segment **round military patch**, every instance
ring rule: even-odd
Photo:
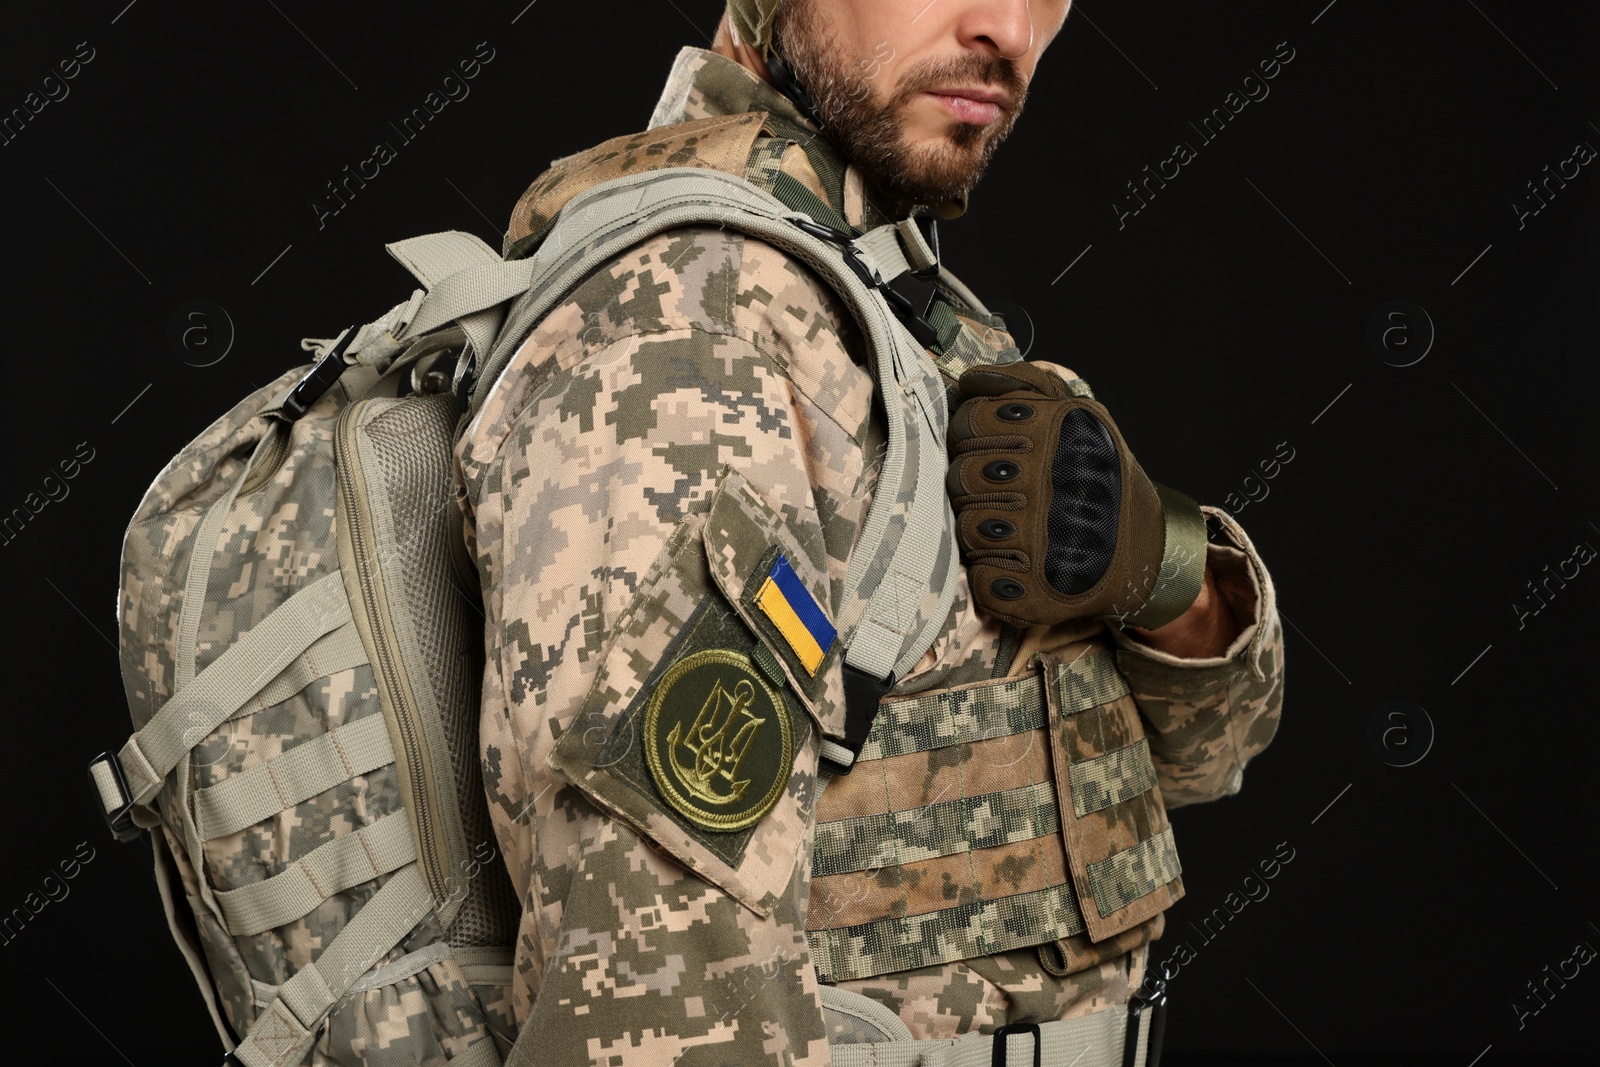
[[[698,826],[711,830],[732,831],[753,825],[772,809],[789,782],[793,758],[793,738],[788,712],[781,694],[770,685],[749,657],[723,648],[695,652],[672,666],[662,678],[650,700],[644,718],[643,740],[647,763],[658,790],[673,809]]]

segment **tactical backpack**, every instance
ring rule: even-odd
[[[825,739],[824,757],[845,768],[866,740],[877,698],[929,648],[954,599],[958,560],[943,482],[946,387],[917,340],[930,326],[905,295],[951,285],[913,221],[853,235],[825,204],[792,182],[784,203],[729,172],[674,166],[626,174],[576,189],[539,238],[501,256],[469,233],[441,232],[386,246],[424,286],[371,324],[301,346],[319,357],[247,396],[172,459],[145,493],[124,538],[118,614],[125,689],[137,733],[119,750],[91,762],[90,777],[114,835],[125,841],[152,830],[156,878],[172,933],[190,965],[233,1062],[252,1067],[366,1063],[500,1065],[516,1034],[509,998],[513,938],[521,912],[491,830],[478,761],[477,727],[484,646],[475,566],[467,557],[451,477],[453,446],[533,327],[591,272],[635,244],[672,227],[713,224],[737,229],[800,258],[843,298],[867,339],[889,430],[888,450],[836,615],[851,685],[871,698],[852,702],[844,735]]]

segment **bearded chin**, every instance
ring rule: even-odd
[[[895,198],[925,204],[964,199],[981,178],[996,149],[1008,135],[1021,109],[1026,86],[1008,61],[973,58],[971,63],[943,64],[925,71],[913,67],[901,89],[885,100],[879,97],[877,81],[848,59],[806,0],[793,0],[780,6],[775,35],[785,59],[814,101],[826,135],[875,187]],[[912,143],[906,138],[904,114],[926,87],[977,80],[981,84],[998,84],[1010,89],[1014,103],[993,125],[956,124],[944,137],[932,142]]]

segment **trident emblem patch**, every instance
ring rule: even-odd
[[[771,810],[787,785],[794,757],[791,724],[781,698],[747,656],[724,649],[707,649],[683,658],[664,674],[647,708],[643,727],[646,759],[657,788],[672,807],[695,824],[711,830],[737,830],[751,825]]]

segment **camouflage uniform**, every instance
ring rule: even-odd
[[[484,582],[487,656],[480,737],[491,813],[523,907],[512,1002],[522,1036],[510,1062],[546,1064],[828,1064],[828,1037],[807,926],[816,822],[847,818],[871,785],[859,769],[817,799],[819,732],[844,714],[837,653],[808,678],[770,635],[751,634],[747,581],[761,549],[779,548],[823,607],[836,602],[882,458],[884,431],[863,341],[844,305],[806,267],[759,241],[711,227],[686,227],[646,240],[585,281],[519,351],[456,452],[469,537]],[[1270,579],[1246,536],[1223,514],[1205,509],[1223,528],[1207,562],[1241,633],[1223,656],[1196,661],[1169,656],[1092,620],[1021,632],[974,613],[962,584],[942,635],[893,695],[925,694],[1024,673],[1040,652],[1063,662],[1102,662],[1121,730],[1143,728],[1166,804],[1194,803],[1237,791],[1244,763],[1272,739],[1282,700],[1282,646]],[[1147,948],[1182,883],[1174,879],[1148,916],[1098,941],[1083,934],[839,983],[892,1009],[918,1039],[950,1037],[1015,1021],[1066,1018],[1125,1002],[1142,978]],[[751,693],[771,678],[791,760],[761,819],[732,833],[716,833],[651,793],[646,712],[668,666],[722,645],[743,649]],[[681,53],[651,126],[763,112],[745,174],[760,186],[788,173],[862,227],[903,216],[908,205],[879,203],[787,100],[730,60],[692,47]],[[997,320],[963,311],[960,336],[938,360],[950,383],[967,365],[1018,358]],[[644,134],[607,153],[614,168],[663,150],[692,162],[694,137],[652,145]],[[941,767],[931,753],[911,790],[936,799]],[[541,223],[520,207],[506,241],[511,248]],[[893,748],[894,716],[882,715],[868,747]]]

